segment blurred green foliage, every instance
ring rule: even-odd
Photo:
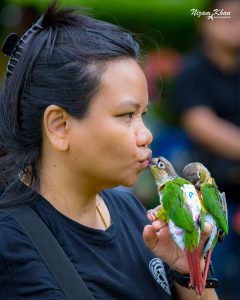
[[[91,15],[122,26],[131,31],[138,34],[145,48],[150,49],[155,49],[160,46],[170,45],[176,49],[183,51],[189,48],[193,42],[194,30],[194,23],[197,19],[191,15],[190,9],[195,8],[202,9],[206,3],[206,0],[60,0],[58,1],[61,5],[72,6],[79,6],[88,8]],[[40,13],[47,6],[50,1],[48,0],[6,0],[6,3],[22,5],[33,5],[37,7]]]

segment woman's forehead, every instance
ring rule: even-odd
[[[142,70],[135,60],[131,59],[122,59],[108,64],[102,76],[99,90],[96,94],[94,98],[102,99],[104,102],[108,102],[109,104],[113,104],[121,108],[121,106],[125,106],[137,108],[144,105],[145,107],[148,103],[148,99],[147,84],[145,76]]]

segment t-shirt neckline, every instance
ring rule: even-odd
[[[54,224],[51,222],[52,218],[58,218],[59,222],[63,224],[67,227],[79,234],[83,235],[87,238],[97,241],[108,241],[116,237],[119,229],[119,218],[114,205],[113,205],[111,197],[109,197],[108,192],[102,191],[100,195],[108,207],[111,218],[111,225],[105,230],[97,229],[86,226],[71,219],[59,211],[45,198],[39,194],[35,205],[41,218],[45,220],[49,225],[49,223]]]

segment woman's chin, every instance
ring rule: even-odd
[[[139,174],[137,174],[137,175],[125,178],[122,183],[121,185],[126,187],[130,187],[134,186],[137,182],[139,177]]]

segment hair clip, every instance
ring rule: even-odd
[[[42,30],[43,28],[40,23],[42,20],[42,16],[31,28],[27,30],[21,38],[20,38],[14,33],[9,35],[6,40],[3,46],[3,53],[9,56],[10,56],[7,67],[6,74],[7,77],[11,75],[15,67],[15,66],[20,58],[23,50],[24,50],[25,45],[31,36],[33,32],[37,31],[38,30]]]
[[[20,38],[16,33],[11,33],[6,39],[3,44],[2,49],[3,54],[8,55],[6,56],[11,56],[12,53],[14,49]]]

